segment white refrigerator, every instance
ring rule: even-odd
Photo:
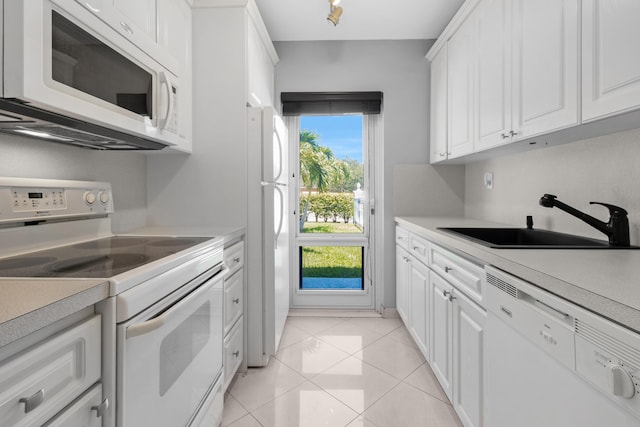
[[[283,121],[271,107],[258,108],[248,107],[248,210],[247,235],[247,310],[245,317],[247,324],[247,366],[252,367],[267,366],[270,357],[277,351],[289,309],[290,288],[289,283],[289,221],[292,211],[289,202],[290,175],[288,165],[288,133]]]

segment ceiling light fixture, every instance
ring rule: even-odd
[[[340,15],[341,17],[343,11],[342,7],[337,6],[337,4],[339,4],[341,0],[329,0],[330,8],[330,13],[327,18],[327,20],[333,24],[335,26],[339,23]]]

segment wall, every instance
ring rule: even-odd
[[[114,232],[122,232],[146,226],[146,155],[138,153],[128,153],[91,150],[0,134],[0,176],[11,177],[49,178],[111,182],[113,191],[116,212],[112,217],[112,225]]]
[[[246,227],[247,192],[246,90],[245,45],[244,8],[211,8],[193,9],[193,151],[191,155],[152,156],[148,163],[148,195],[149,225],[236,226]]]
[[[604,202],[624,207],[629,213],[631,244],[640,244],[640,135],[640,129],[571,143],[564,145],[468,164],[466,168],[466,203],[465,214],[471,217],[524,226],[526,215],[533,215],[535,227],[577,234],[606,240],[606,236],[579,220],[555,208],[551,209],[539,206],[538,200],[545,193],[555,194],[561,201],[604,221],[610,216],[604,207],[588,205],[589,201]],[[494,190],[485,189],[482,182],[484,172],[494,172]]]
[[[402,175],[403,183],[420,182],[421,190],[431,194],[440,190],[433,190],[442,184],[441,180],[424,179],[426,175],[436,176],[429,165],[416,169],[406,165],[428,163],[429,155],[428,137],[429,133],[430,66],[424,56],[434,41],[418,40],[398,41],[323,41],[301,42],[274,42],[280,61],[276,68],[276,97],[278,106],[281,92],[346,91],[383,91],[384,139],[383,170],[375,172],[384,176],[384,236],[378,236],[378,243],[382,242],[385,262],[384,271],[384,294],[381,302],[386,307],[395,307],[395,289],[394,240],[394,174]],[[402,206],[402,212],[407,214],[426,215],[430,213],[429,203],[408,204]],[[464,190],[462,185],[463,167],[446,174],[455,175],[459,184],[455,191],[458,195],[451,196],[451,200],[459,199]],[[462,214],[462,204],[458,201],[451,204],[452,213]],[[444,214],[444,209],[437,213]]]

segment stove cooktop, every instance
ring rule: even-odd
[[[211,237],[177,237],[155,236],[114,236],[20,255],[6,258],[0,260],[0,277],[49,278],[109,278],[176,253],[211,239]]]

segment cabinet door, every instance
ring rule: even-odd
[[[262,38],[252,19],[248,17],[247,31],[248,43],[248,104],[256,107],[263,106],[274,106],[274,65],[269,54]]]
[[[409,280],[409,259],[408,252],[398,245],[396,247],[396,308],[401,318],[407,327],[409,326],[408,294]]]
[[[177,97],[178,132],[182,140],[179,148],[185,151],[192,151],[192,65],[191,10],[188,4],[183,0],[157,0],[157,23],[158,45],[175,60],[177,68],[174,72],[180,79]]]
[[[430,162],[435,163],[447,159],[447,57],[447,45],[445,44],[441,50],[436,55],[431,63],[431,97],[430,112],[431,116],[430,129]]]
[[[439,381],[448,398],[452,401],[452,304],[449,298],[454,288],[436,273],[430,274],[430,306],[431,326],[430,331],[431,353],[431,367],[435,375]]]
[[[585,0],[581,3],[583,8],[582,31],[583,40],[582,47],[582,112],[583,121],[587,121],[640,107],[640,54],[638,54],[638,40],[640,40],[640,26],[637,21],[640,14],[640,2],[636,0]]]
[[[471,153],[473,149],[473,65],[473,19],[467,19],[451,38],[448,42],[448,134],[448,141],[449,157],[452,158]]]
[[[522,139],[578,124],[579,74],[578,62],[579,36],[579,15],[578,0],[517,0],[513,2],[513,78],[514,82],[513,127],[516,139]]]
[[[428,331],[427,327],[428,323],[428,304],[429,270],[424,264],[412,258],[410,265],[410,332],[426,359],[429,360],[428,343]]]
[[[113,0],[113,5],[115,9],[121,15],[123,19],[120,24],[124,30],[133,35],[138,31],[142,32],[148,37],[155,41],[156,39],[156,0],[139,0],[135,1],[127,0]]]
[[[484,371],[483,367],[484,331],[487,313],[461,293],[457,291],[453,304],[453,396],[452,403],[463,424],[467,427],[478,427],[483,425],[483,401]]]
[[[475,77],[475,142],[474,151],[478,151],[507,143],[511,140],[511,95],[512,91],[511,82],[511,54],[510,19],[508,11],[511,3],[506,0],[486,0],[474,11],[473,16],[475,23],[475,69],[474,73]]]

